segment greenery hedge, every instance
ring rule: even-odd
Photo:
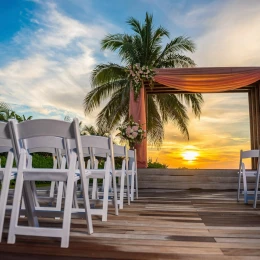
[[[36,153],[31,156],[33,157],[32,164],[34,168],[52,168],[53,166],[53,159],[51,155],[44,153]],[[157,160],[153,162],[151,158],[148,161],[148,168],[167,168],[169,167],[165,164],[159,163]],[[5,167],[7,155],[5,152],[4,154],[0,154],[1,166],[1,167]],[[122,161],[122,158],[116,158],[115,166],[117,170],[121,168]],[[48,182],[36,181],[37,186],[45,186],[50,184],[50,182]],[[100,157],[99,163],[99,167],[97,168],[101,169],[104,168],[104,164],[105,160],[101,158]],[[15,185],[15,180],[11,180],[11,187]],[[99,180],[100,183],[102,183],[102,180]],[[15,164],[14,162],[14,166],[15,168]]]

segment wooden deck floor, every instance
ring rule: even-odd
[[[260,259],[260,208],[254,210],[251,205],[235,202],[235,192],[221,191],[189,191],[141,190],[139,200],[121,210],[119,216],[109,215],[108,222],[102,222],[95,217],[94,224],[94,233],[90,236],[85,233],[86,228],[84,220],[73,219],[70,240],[70,247],[62,250],[58,239],[48,238],[18,237],[15,245],[6,245],[6,233],[4,237],[4,241],[0,244],[0,260],[29,259],[58,259],[73,259],[77,260],[84,259],[175,259],[200,260],[205,259],[216,260],[220,259],[231,260],[247,259],[249,260]],[[42,223],[55,221],[42,219]]]

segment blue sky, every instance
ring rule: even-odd
[[[170,31],[172,38],[181,35],[189,36],[196,42],[197,50],[192,56],[198,66],[260,66],[260,1],[256,0],[146,0],[52,0],[1,0],[0,5],[0,85],[1,89],[0,100],[10,103],[19,114],[31,115],[35,118],[44,118],[48,117],[62,119],[65,115],[76,116],[88,124],[94,124],[98,109],[89,115],[84,116],[82,105],[84,96],[90,90],[89,75],[96,64],[110,61],[115,62],[120,62],[116,54],[107,51],[103,53],[100,49],[100,41],[107,33],[130,32],[125,22],[128,17],[133,16],[140,20],[144,20],[145,12],[153,13],[155,24],[164,26]],[[154,158],[159,157],[166,161],[171,160],[170,147],[178,147],[178,156],[173,158],[178,161],[179,155],[185,147],[193,146],[199,149],[209,149],[219,143],[219,154],[221,149],[230,150],[227,156],[231,156],[235,166],[236,155],[234,151],[240,147],[248,147],[249,141],[247,99],[246,95],[231,96],[227,95],[206,95],[200,121],[191,117],[192,132],[190,141],[183,140],[179,132],[174,128],[167,126],[165,143],[160,151],[150,148],[150,156]],[[202,131],[212,135],[202,145],[202,140],[197,144],[198,134]],[[205,165],[208,159],[204,157]],[[229,160],[227,164],[233,166]]]

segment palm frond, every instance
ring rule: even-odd
[[[142,27],[139,21],[133,17],[131,17],[127,19],[126,23],[130,25],[131,29],[135,32],[140,35],[142,34]]]
[[[118,91],[113,94],[110,100],[107,104],[100,112],[98,115],[97,120],[97,126],[101,129],[107,129],[111,131],[112,130],[119,124],[121,120],[126,118],[127,116],[128,118],[129,104],[129,86],[122,91]]]
[[[194,61],[190,58],[184,55],[176,54],[170,54],[164,59],[163,59],[158,63],[157,64],[157,68],[176,68],[189,67],[193,67],[196,65]]]
[[[158,147],[161,145],[164,137],[164,123],[159,113],[157,105],[153,95],[149,95],[147,99],[148,117],[149,118],[147,121],[147,135],[149,144],[154,145]]]
[[[171,54],[177,54],[184,51],[193,52],[195,51],[195,43],[188,37],[181,36],[177,37],[169,43],[168,43],[160,55],[155,63],[155,66],[162,60],[166,59],[167,56]]]
[[[202,94],[198,93],[194,93],[196,94],[176,94],[176,96],[180,99],[178,100],[184,101],[187,105],[192,107],[192,111],[196,117],[200,118],[201,112],[201,107],[204,101]]]
[[[105,37],[101,42],[101,49],[103,50],[110,49],[108,50],[114,51],[121,47],[124,41],[125,35],[126,34],[110,34],[106,36]]]
[[[92,111],[97,107],[100,106],[101,102],[112,95],[116,90],[119,90],[123,88],[127,82],[127,79],[121,79],[123,80],[118,80],[110,83],[104,84],[93,89],[88,93],[84,100],[84,107],[85,113],[88,113]]]
[[[120,79],[125,79],[127,75],[125,69],[126,68],[113,63],[110,63],[106,64],[101,64],[96,66],[92,72],[91,78],[92,84],[93,87],[97,86]]]
[[[189,120],[186,107],[182,104],[174,94],[159,94],[155,96],[158,103],[159,109],[161,114],[164,114],[164,116],[167,120],[164,122],[168,122],[168,120],[170,120],[178,127],[182,134],[188,138],[189,140],[188,124],[188,120]]]

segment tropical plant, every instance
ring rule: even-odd
[[[160,26],[155,28],[153,24],[153,16],[146,13],[145,21],[143,24],[131,16],[127,21],[134,34],[113,34],[108,35],[102,40],[101,45],[103,50],[117,51],[123,64],[119,65],[114,63],[100,64],[95,67],[92,73],[92,89],[86,96],[84,100],[84,105],[85,113],[89,113],[98,107],[105,101],[110,98],[105,106],[98,115],[97,120],[97,128],[113,130],[121,121],[125,122],[128,120],[131,76],[129,78],[129,69],[136,64],[153,68],[191,67],[195,65],[194,61],[183,53],[186,52],[194,52],[196,46],[189,37],[179,36],[163,46],[162,41],[164,37],[169,37],[169,32],[164,28]],[[193,112],[198,118],[201,113],[201,105],[203,102],[203,98],[201,94],[153,94],[147,96],[147,130],[148,140],[152,144],[161,144],[164,137],[164,124],[170,121],[174,122],[184,135],[189,139],[188,126],[187,106],[191,106]]]
[[[104,131],[101,129],[97,128],[92,125],[84,125],[81,129],[81,134],[84,135],[89,135],[104,136],[108,136],[109,134],[108,132]]]
[[[158,160],[157,158],[154,162],[152,159],[153,158],[149,158],[147,168],[161,168],[165,169],[168,168],[168,165],[158,162]]]
[[[0,102],[0,121],[2,121],[6,122],[10,119],[15,119],[19,122],[25,121],[27,120],[31,120],[32,118],[32,116],[30,116],[27,118],[23,115],[21,116],[16,113],[9,104],[8,104],[4,102]]]
[[[91,125],[83,125],[83,122],[81,121],[79,122],[80,134],[83,135],[90,135],[103,136],[107,136],[110,134],[102,129],[96,128],[95,126]],[[64,118],[64,121],[68,122],[72,122],[72,118],[70,116],[66,115]]]

